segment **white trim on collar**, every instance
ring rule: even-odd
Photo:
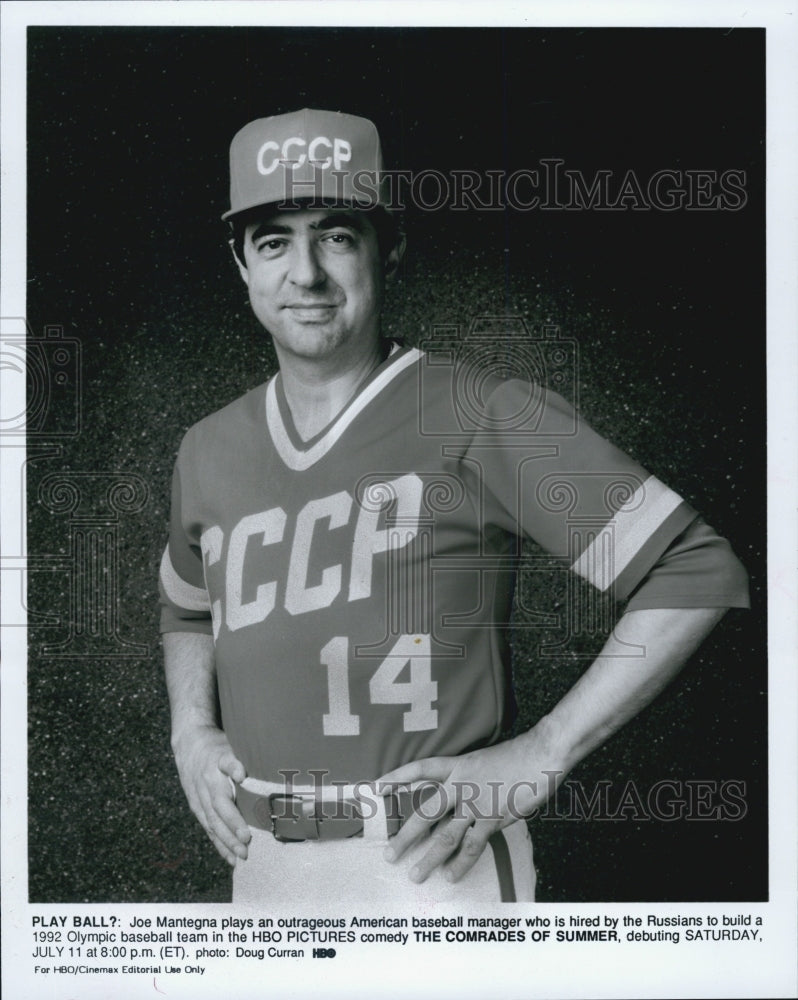
[[[275,377],[269,382],[266,394],[266,419],[269,432],[279,455],[288,468],[297,471],[305,471],[326,455],[359,413],[397,376],[421,357],[423,353],[415,348],[411,348],[379,374],[352,402],[333,423],[323,437],[306,450],[296,448],[285,428],[276,396]]]

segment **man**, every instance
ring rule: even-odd
[[[171,532],[161,569],[164,644],[176,762],[190,805],[222,856],[234,866],[233,901],[295,905],[303,900],[423,904],[448,900],[533,900],[534,870],[526,822],[568,772],[661,691],[727,609],[747,604],[745,573],[728,547],[678,496],[586,426],[560,396],[520,379],[502,379],[446,357],[435,359],[380,338],[383,287],[400,263],[404,246],[386,206],[379,139],[371,122],[343,114],[307,110],[249,123],[231,145],[231,243],[255,315],[273,339],[280,370],[274,379],[191,428],[182,443],[174,477]],[[502,742],[500,736],[512,713],[507,627],[522,538],[529,536],[599,588],[628,603],[601,654],[575,685],[529,732]]]

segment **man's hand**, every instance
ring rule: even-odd
[[[213,636],[205,633],[174,632],[163,635],[166,677],[172,716],[172,747],[180,779],[190,806],[221,856],[232,866],[238,858],[246,858],[251,832],[235,806],[231,780],[239,784],[246,776],[245,767],[234,755],[225,734],[216,724],[216,704],[217,692]]]
[[[235,805],[230,780],[239,784],[246,776],[244,766],[235,756],[223,731],[211,726],[198,726],[184,731],[173,740],[173,749],[180,780],[191,808],[219,853],[233,867],[238,858],[245,859],[251,835],[249,828]]]
[[[412,762],[382,776],[381,783],[439,782],[441,787],[412,814],[385,850],[386,861],[396,860],[439,821],[430,839],[430,847],[409,874],[416,881],[422,881],[438,866],[449,880],[457,881],[476,863],[492,833],[540,807],[569,771],[651,701],[673,678],[724,613],[724,608],[673,608],[630,611],[621,617],[596,660],[548,714],[528,733],[499,745],[457,757],[438,757]]]
[[[462,878],[478,860],[493,833],[540,808],[563,779],[566,772],[554,749],[551,728],[547,719],[542,719],[531,731],[505,743],[457,757],[435,757],[412,762],[381,776],[377,785],[433,783],[439,786],[418,807],[392,839],[384,855],[387,861],[396,861],[412,846],[425,837],[430,846],[409,873],[413,881],[422,882],[439,866],[447,880],[455,882]]]

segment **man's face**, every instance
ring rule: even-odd
[[[345,208],[264,211],[264,217],[246,227],[242,273],[255,315],[272,336],[281,365],[293,357],[311,360],[354,359],[377,344],[384,275],[375,228],[365,213]]]

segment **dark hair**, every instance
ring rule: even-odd
[[[380,206],[366,208],[358,208],[357,211],[367,213],[376,231],[381,260],[386,261],[390,253],[399,242],[403,234],[400,219]],[[232,232],[230,242],[236,257],[242,266],[246,266],[244,252],[244,239],[247,226],[261,218],[264,212],[263,206],[240,213],[228,221]]]

